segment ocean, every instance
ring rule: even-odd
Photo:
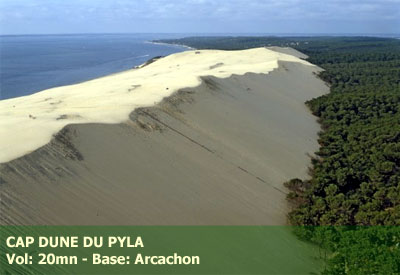
[[[154,39],[169,38],[176,38],[176,36],[160,35],[128,34],[92,34],[80,35],[37,35],[15,36],[0,36],[0,100],[28,95],[54,87],[73,84],[129,69],[141,64],[153,57],[166,55],[187,50],[187,48],[174,45],[153,44],[148,42]]]
[[[154,56],[163,56],[187,50],[187,48],[175,45],[155,44],[147,42],[152,40],[170,38],[179,38],[187,36],[206,36],[211,34],[77,34],[73,35],[30,35],[0,36],[0,100],[28,95],[54,87],[73,84],[126,70],[143,63]],[[318,36],[323,34],[275,34],[275,36]],[[390,37],[400,37],[396,34],[386,35],[369,35],[369,36]],[[240,36],[244,34],[212,34],[220,36],[233,35]],[[255,36],[256,34],[245,34],[248,36]],[[273,34],[257,34],[261,36]],[[345,34],[336,34],[340,36]]]

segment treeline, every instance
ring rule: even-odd
[[[263,46],[290,46],[301,51],[309,56],[309,61],[325,69],[319,76],[331,86],[331,93],[311,100],[306,103],[314,114],[318,117],[322,127],[319,137],[320,149],[313,158],[309,180],[294,179],[284,184],[290,189],[288,199],[294,209],[289,214],[289,219],[292,224],[298,226],[296,232],[301,238],[315,243],[330,252],[324,274],[400,274],[400,40],[394,39],[359,37],[304,37],[300,38],[252,37],[214,37],[212,38],[189,38],[170,42],[188,45],[195,48],[240,49]]]
[[[311,61],[327,70],[319,76],[331,85],[331,93],[312,100],[306,103],[315,115],[319,117],[323,130],[320,134],[319,142],[321,146],[313,161],[312,178],[305,183],[304,192],[292,192],[291,197],[301,200],[290,215],[292,223],[302,225],[400,225],[400,42],[389,39],[387,45],[380,42],[376,45],[365,39],[351,46],[338,44],[313,51],[309,49],[304,51],[308,53]],[[332,52],[340,52],[339,56],[331,57]],[[386,61],[388,57],[386,53],[390,53],[391,61]]]
[[[382,43],[372,44],[367,40],[351,46],[344,45],[330,46],[323,50],[306,50],[311,62],[327,70],[319,76],[331,85],[330,94],[311,100],[307,104],[320,121],[323,130],[319,136],[320,149],[312,161],[311,179],[303,182],[293,181],[285,184],[293,191],[288,196],[295,209],[288,216],[292,224],[326,226],[358,225],[358,227],[339,228],[335,227],[306,227],[301,233],[325,248],[335,252],[329,260],[326,274],[394,274],[400,272],[400,165],[400,45],[398,41],[388,40],[387,44]],[[301,191],[292,188],[293,184],[302,186]]]
[[[159,42],[173,44],[177,44],[184,45],[199,49],[210,49],[233,50],[239,50],[253,48],[257,47],[272,46],[284,46],[295,45],[300,42],[291,38],[269,37],[210,37],[190,37],[179,39],[169,39],[157,40],[153,42]],[[308,41],[303,41],[306,43]]]
[[[229,36],[204,36],[202,37],[189,37],[178,39],[166,39],[156,40],[153,42],[160,42],[164,43],[184,45],[199,49],[241,50],[258,47],[273,46],[279,46],[284,47],[291,46],[296,48],[305,53],[316,54],[324,53],[317,58],[325,58],[332,61],[339,56],[345,56],[344,58],[351,56],[355,56],[359,54],[368,53],[372,54],[367,58],[372,58],[375,55],[384,55],[389,57],[393,54],[390,50],[397,47],[399,42],[397,39],[366,37],[314,37],[316,36],[292,37],[264,36],[257,37],[251,36],[243,36],[239,37]],[[353,50],[357,47],[357,51]]]

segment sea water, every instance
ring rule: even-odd
[[[150,40],[170,37],[163,35],[123,34],[91,34],[81,35],[36,35],[14,36],[0,36],[0,100],[32,94],[49,88],[77,83],[133,68],[156,56],[163,56],[183,51],[188,49],[180,46],[155,44],[149,43]]]

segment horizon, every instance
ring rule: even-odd
[[[81,33],[77,32],[75,33],[35,33],[1,34],[0,32],[0,36],[58,36],[81,35],[177,35],[200,36],[213,36],[217,37],[222,36],[232,37],[251,36],[258,37],[256,36],[264,37],[273,36],[282,37],[317,37],[321,36],[332,37],[346,36],[353,37],[359,36],[360,37],[378,37],[387,38],[400,36],[400,32],[386,33],[311,33],[313,32],[307,33],[247,33],[206,33],[200,32],[196,33],[174,32],[97,32],[87,33],[83,32]]]
[[[73,34],[126,34],[130,33],[159,34],[243,34],[324,34],[328,35],[343,34],[349,35],[354,34],[366,35],[371,34],[397,34],[400,27],[400,0],[382,0],[378,2],[370,0],[328,0],[322,3],[315,0],[254,0],[250,1],[240,0],[223,0],[219,1],[203,0],[178,0],[173,2],[161,0],[117,0],[113,1],[71,0],[67,2],[62,2],[51,0],[1,0],[0,5],[0,35],[40,35]]]

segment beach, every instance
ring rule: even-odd
[[[303,60],[305,56],[291,49],[275,48],[259,48],[241,51],[193,50],[164,57],[146,66],[75,85],[59,87],[24,97],[0,101],[0,172],[1,178],[0,191],[2,207],[0,218],[1,224],[105,225],[285,225],[288,208],[283,182],[293,178],[306,178],[311,156],[318,148],[317,134],[320,129],[315,117],[309,111],[303,102],[328,92],[329,88],[316,75],[321,69]]]

